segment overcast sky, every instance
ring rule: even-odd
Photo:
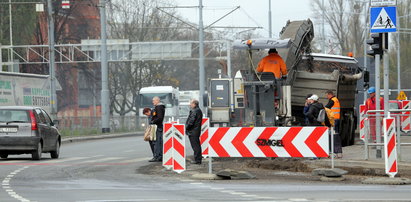
[[[269,0],[203,0],[204,11],[203,12],[205,26],[210,24],[235,8],[240,5],[240,9],[236,11],[215,25],[218,26],[260,26],[264,28],[257,31],[264,37],[268,37],[268,10]],[[272,29],[273,37],[277,37],[283,26],[286,24],[287,20],[301,20],[309,18],[312,18],[312,13],[310,7],[310,0],[288,0],[284,1],[276,0],[272,0]],[[198,9],[192,8],[179,8],[178,11],[182,16],[191,22],[198,23]],[[178,6],[198,6],[198,0],[176,0]],[[235,32],[243,31],[239,29]]]

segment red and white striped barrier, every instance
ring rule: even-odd
[[[205,157],[203,158],[208,157],[209,151],[209,118],[203,118],[202,120],[201,129],[200,142],[202,150],[202,156]]]
[[[163,166],[168,169],[172,169],[173,165],[173,150],[174,150],[173,146],[173,142],[174,130],[173,123],[164,123],[163,129],[164,127],[163,134]]]
[[[365,141],[365,136],[367,132],[366,123],[365,125],[366,119],[366,106],[363,104],[359,106],[359,111],[360,125],[359,129],[360,137],[361,140]]]
[[[186,161],[185,142],[185,125],[181,124],[174,124],[175,131],[174,129],[173,145],[174,150],[173,155],[173,170],[178,173],[180,173],[186,170]]]
[[[411,114],[408,110],[408,112],[402,112],[403,116],[401,118],[401,126],[403,131],[405,132],[409,132],[411,129]],[[407,100],[403,100],[405,101],[402,101],[402,109],[410,109],[411,107],[411,101]]]
[[[397,173],[398,169],[397,164],[397,159],[396,140],[395,119],[393,118],[384,118],[383,120],[384,132],[384,141],[385,161],[385,168],[386,172],[390,177],[394,177]]]
[[[210,137],[209,146],[209,155],[212,157],[328,157],[329,153],[329,131],[327,127],[230,127],[215,128],[211,127],[209,133]]]

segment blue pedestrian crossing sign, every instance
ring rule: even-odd
[[[371,7],[370,14],[370,19],[371,33],[379,33],[392,32],[396,32],[396,27],[397,23],[396,16],[396,7]]]

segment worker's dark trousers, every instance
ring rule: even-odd
[[[334,143],[334,153],[342,153],[342,144],[341,137],[339,132],[340,124],[340,119],[335,119],[335,126]]]
[[[197,162],[202,162],[202,151],[200,141],[200,136],[194,135],[189,135],[189,138],[191,146],[194,152],[194,161]]]
[[[156,135],[156,139],[154,147],[154,158],[160,160],[162,159],[163,149],[163,129],[161,128],[157,128]]]

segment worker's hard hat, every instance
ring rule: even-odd
[[[319,98],[318,95],[314,94],[309,98],[307,99],[311,100],[318,101]]]
[[[376,91],[375,87],[370,87],[368,90],[368,94],[375,93]]]

